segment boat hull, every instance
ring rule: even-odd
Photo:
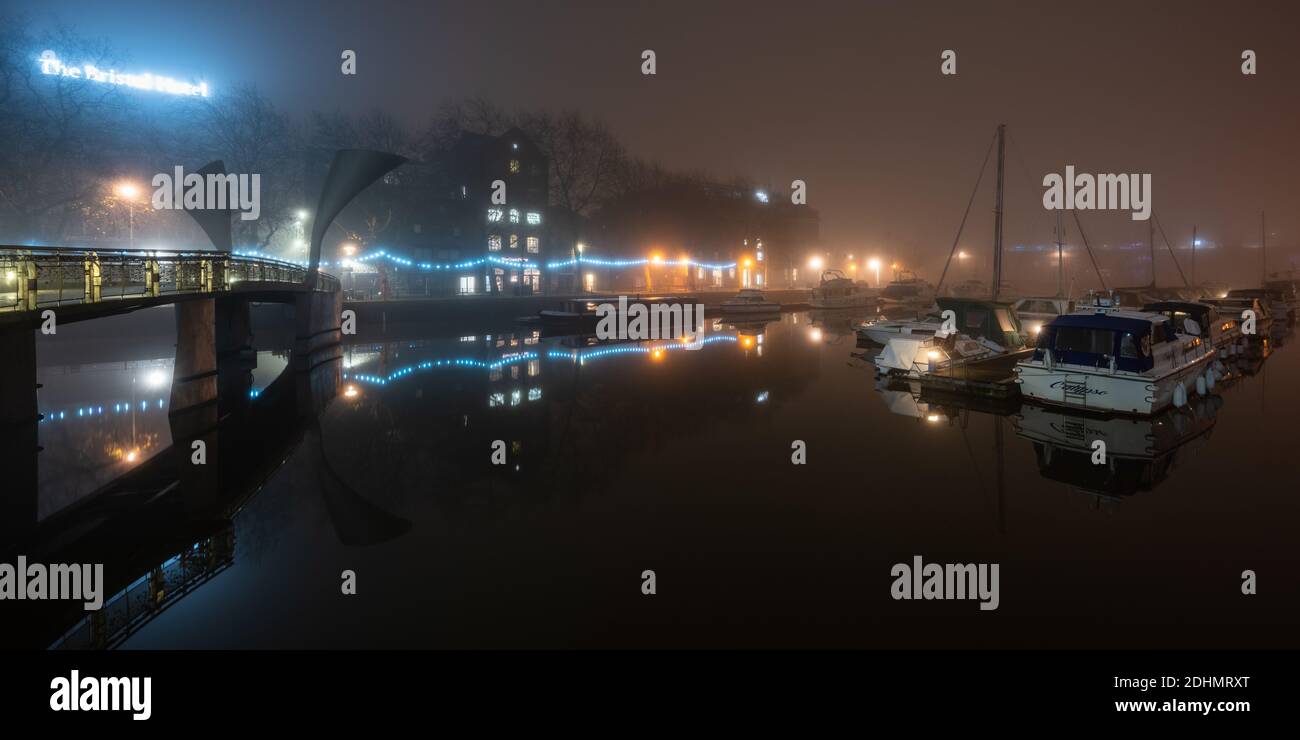
[[[1044,404],[1096,412],[1150,416],[1174,405],[1176,389],[1181,386],[1188,399],[1197,392],[1197,378],[1203,376],[1217,354],[1208,352],[1166,375],[1157,378],[1131,373],[1113,373],[1103,368],[1088,368],[1059,364],[1050,369],[1038,362],[1022,362],[1015,368],[1022,396]]]

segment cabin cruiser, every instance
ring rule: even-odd
[[[1015,312],[1028,337],[1036,337],[1044,326],[1059,315],[1075,312],[1075,301],[1066,298],[1056,297],[1026,297],[1018,300],[1014,303]]]
[[[1296,317],[1295,306],[1289,302],[1281,290],[1261,289],[1233,289],[1228,292],[1227,298],[1253,298],[1265,305],[1273,319],[1274,328],[1283,323],[1288,327],[1294,326]]]
[[[1274,322],[1272,315],[1266,303],[1257,298],[1249,297],[1230,297],[1218,299],[1206,299],[1204,302],[1213,306],[1219,311],[1219,315],[1226,321],[1231,320],[1234,324],[1238,333],[1247,339],[1258,341],[1271,336]],[[1245,330],[1243,314],[1248,310],[1254,312],[1256,320],[1254,331],[1248,334]]]
[[[1213,385],[1216,377],[1211,366],[1217,350],[1203,337],[1178,334],[1172,320],[1163,314],[1126,310],[1112,310],[1091,314],[1077,313],[1060,316],[1043,328],[1032,356],[1018,363],[1015,370],[1022,396],[1043,403],[1105,413],[1118,413],[1150,416],[1170,406],[1184,407],[1192,392],[1206,393]]]
[[[816,309],[854,308],[872,305],[877,302],[877,298],[869,288],[850,279],[838,270],[827,270],[822,273],[819,285],[811,291],[810,306]]]
[[[858,327],[857,332],[858,338],[870,341],[880,345],[885,345],[894,337],[915,335],[928,338],[933,336],[942,326],[942,319],[937,315],[930,315],[920,319],[909,319],[893,320],[885,318],[866,323]]]
[[[1176,332],[1182,335],[1205,338],[1211,346],[1220,351],[1220,355],[1231,354],[1231,349],[1242,340],[1239,322],[1228,318],[1221,317],[1216,307],[1207,303],[1184,301],[1161,301],[1143,306],[1142,312],[1161,314],[1172,321]]]
[[[771,315],[780,313],[781,304],[769,301],[760,289],[747,288],[739,291],[735,297],[726,301],[719,305],[720,312],[725,315]]]
[[[912,271],[901,271],[897,278],[882,290],[879,297],[880,302],[887,305],[904,305],[920,307],[926,307],[933,303],[936,292],[934,286],[925,281],[920,279]]]
[[[1005,302],[949,297],[936,298],[941,314],[939,330],[929,337],[920,334],[898,335],[890,338],[882,352],[874,358],[878,373],[915,378],[926,377],[944,377],[997,382],[1008,377],[1019,360],[1031,354],[1033,350],[1027,348],[1012,303]],[[941,317],[948,312],[952,312],[950,323]]]

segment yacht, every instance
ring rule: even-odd
[[[885,318],[866,323],[858,327],[857,332],[858,338],[867,340],[880,345],[885,345],[893,338],[899,336],[910,336],[914,335],[927,338],[932,337],[942,326],[942,319],[936,315],[932,315],[919,319],[909,319],[893,320]]]
[[[866,286],[855,282],[838,270],[827,270],[822,273],[818,286],[812,290],[810,301],[811,307],[817,309],[852,308],[873,305],[878,301],[877,296]]]
[[[719,309],[723,315],[771,315],[780,313],[781,304],[769,301],[760,289],[747,288],[739,291],[735,297],[720,304]]]
[[[903,271],[898,274],[897,279],[893,281],[881,291],[879,298],[881,303],[888,305],[904,305],[920,307],[927,307],[933,303],[936,293],[935,287],[927,282],[918,278],[912,271]]]
[[[1183,408],[1192,392],[1205,392],[1214,385],[1215,375],[1211,366],[1217,350],[1203,337],[1178,334],[1172,320],[1163,314],[1126,310],[1103,310],[1096,313],[1077,313],[1058,316],[1043,329],[1032,355],[1018,363],[1015,370],[1022,396],[1047,404],[1100,412],[1150,416],[1172,405]]]
[[[1187,301],[1160,301],[1143,306],[1142,312],[1161,314],[1172,321],[1176,332],[1185,336],[1205,338],[1211,346],[1220,351],[1220,355],[1232,354],[1231,349],[1243,339],[1238,322],[1229,317],[1221,317],[1216,306],[1207,303]]]
[[[1255,288],[1257,289],[1233,289],[1228,292],[1227,298],[1253,298],[1264,304],[1270,314],[1274,319],[1273,323],[1275,327],[1283,323],[1288,327],[1294,326],[1296,317],[1295,306],[1288,301],[1287,297],[1281,289]]]
[[[1014,304],[1015,311],[1027,337],[1036,337],[1044,326],[1060,315],[1075,312],[1075,301],[1066,298],[1056,297],[1026,297],[1017,300]]]
[[[939,329],[929,336],[919,334],[897,335],[889,339],[883,351],[873,359],[879,373],[912,378],[943,377],[983,381],[999,381],[1009,377],[1017,361],[1032,354],[1033,349],[1027,348],[1012,303],[952,297],[941,297],[936,299],[941,315],[952,312],[950,325],[940,318]]]

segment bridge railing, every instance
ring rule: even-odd
[[[241,283],[304,285],[308,270],[301,265],[271,258],[242,256],[213,251],[99,250],[38,247],[0,246],[0,312],[33,311],[50,307],[115,300],[152,298],[183,294],[231,292],[239,289]],[[338,290],[337,278],[321,273],[317,282],[317,290],[329,291]]]

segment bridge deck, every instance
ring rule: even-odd
[[[275,259],[249,257],[214,251],[96,250],[55,247],[34,247],[0,246],[0,321],[28,321],[46,309],[58,308],[60,321],[73,321],[131,311],[140,308],[226,294],[241,294],[268,301],[288,300],[290,295],[310,291],[332,292],[340,289],[336,277],[320,273],[314,287],[309,287],[307,267]]]

